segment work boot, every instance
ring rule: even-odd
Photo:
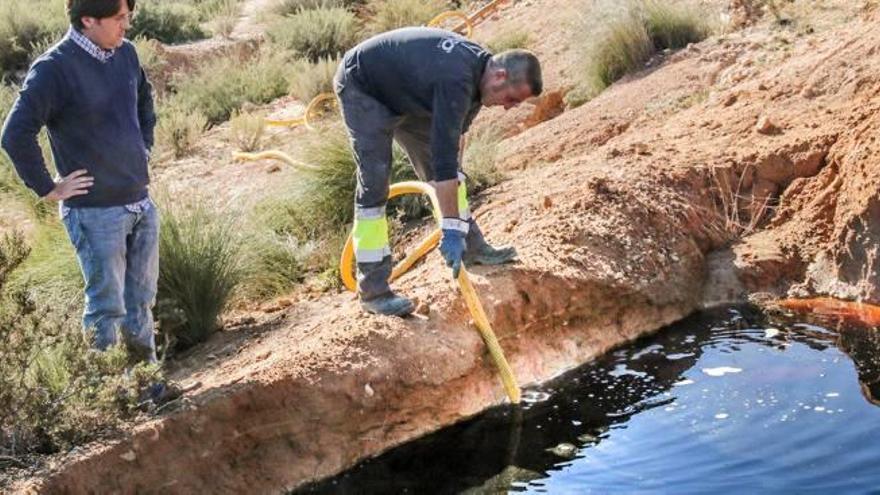
[[[361,300],[361,305],[363,309],[369,313],[393,316],[406,316],[412,313],[415,308],[413,302],[406,298],[395,294],[392,292],[367,300]]]
[[[475,264],[488,265],[498,265],[514,261],[517,255],[516,250],[513,246],[503,246],[499,248],[495,248],[487,243],[483,242],[478,244],[472,249],[466,250],[463,257],[463,261],[466,266]]]

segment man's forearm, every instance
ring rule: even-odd
[[[459,217],[457,197],[458,181],[457,179],[435,182],[435,189],[442,217],[447,218]]]

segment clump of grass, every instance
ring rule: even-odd
[[[200,15],[196,6],[181,2],[169,2],[165,0],[146,0],[138,3],[137,11],[128,34],[130,38],[143,37],[160,41],[164,43],[180,43],[205,38],[208,34],[200,27]]]
[[[655,0],[644,3],[644,21],[655,50],[676,49],[684,47],[691,43],[696,43],[708,37],[711,31],[710,27],[704,20],[701,13],[695,9],[680,5],[661,3]]]
[[[138,365],[131,369],[131,360],[122,347],[100,353],[89,349],[78,323],[62,314],[42,310],[25,292],[11,289],[8,283],[10,276],[25,264],[31,254],[20,235],[12,235],[0,240],[0,470],[11,465],[22,467],[29,465],[33,454],[51,454],[88,441],[109,428],[116,427],[135,410],[140,390],[149,382],[161,378],[155,365]]]
[[[240,113],[236,112],[230,120],[230,130],[234,141],[241,151],[250,152],[259,150],[265,130],[265,112],[245,113]]]
[[[30,254],[17,270],[9,282],[9,286],[16,291],[25,293],[40,304],[52,307],[82,307],[80,302],[83,285],[82,274],[72,246],[66,231],[59,221],[54,218],[48,218],[38,224],[34,232]]]
[[[235,56],[220,58],[208,62],[197,69],[194,73],[175,75],[171,85],[175,93],[165,105],[192,112],[199,111],[207,118],[209,124],[216,124],[226,121],[235,110],[239,110],[246,103],[260,104],[267,103],[288,93],[291,75],[291,65],[288,60],[288,54],[277,50],[264,49],[258,52],[253,58],[245,59]]]
[[[487,46],[492,53],[499,53],[503,51],[514,49],[524,49],[528,47],[531,41],[528,33],[523,31],[513,30],[508,30],[500,33],[487,42]]]
[[[300,61],[296,70],[290,86],[290,93],[303,102],[308,102],[319,94],[324,93],[333,92],[333,78],[339,64],[339,59],[327,57],[321,59],[314,63],[306,61]]]
[[[505,178],[503,173],[497,168],[496,161],[501,135],[497,130],[487,129],[480,132],[469,133],[466,140],[466,146],[463,156],[463,169],[468,178],[467,183],[469,194],[475,194],[499,183]]]
[[[160,241],[160,269],[157,302],[157,311],[162,335],[177,349],[184,349],[204,341],[220,327],[220,317],[244,276],[240,238],[236,235],[237,229],[228,215],[212,212],[202,203],[186,204],[171,204],[163,201]]]
[[[702,12],[697,7],[686,5],[673,5],[652,0],[632,0],[624,5],[623,11],[617,3],[604,5],[609,14],[592,16],[601,20],[602,24],[597,26],[586,23],[579,26],[575,35],[578,39],[578,44],[582,44],[585,31],[588,39],[593,37],[583,55],[583,79],[578,88],[567,95],[566,101],[571,107],[585,102],[625,75],[643,69],[648,61],[661,50],[682,48],[690,43],[701,41],[711,33],[711,28]]]
[[[337,57],[351,47],[358,41],[360,28],[355,14],[343,8],[338,7],[322,8],[304,10],[275,20],[268,29],[268,35],[273,42],[293,52],[296,56],[305,58],[313,62],[317,62],[322,58],[333,58]]]
[[[588,70],[591,79],[590,83],[593,87],[604,89],[628,73],[642,69],[644,65],[656,52],[646,26],[640,17],[633,12],[625,16],[610,20],[606,26],[602,41],[593,53]]]
[[[208,124],[207,118],[198,110],[188,110],[184,108],[173,106],[163,106],[155,130],[156,142],[160,153],[170,154],[175,158],[181,158],[195,151],[196,147]]]
[[[247,299],[264,299],[286,293],[297,284],[303,281],[308,268],[309,260],[314,254],[317,243],[312,241],[303,243],[289,235],[279,235],[266,230],[248,233],[245,243],[245,275],[239,295]]]
[[[277,2],[272,6],[271,11],[278,15],[284,15],[295,14],[304,10],[309,10],[325,8],[346,8],[358,2],[350,0],[282,0]]]
[[[403,27],[425,25],[434,17],[447,9],[447,3],[442,0],[375,0],[366,4],[372,15],[368,24],[368,30],[372,33],[379,33]]]

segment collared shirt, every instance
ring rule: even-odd
[[[105,63],[111,59],[115,53],[115,49],[106,50],[98,46],[87,37],[71,26],[68,31],[67,36],[71,38],[75,43],[93,57],[103,63]]]
[[[71,26],[68,31],[67,36],[71,38],[74,43],[100,62],[105,63],[111,59],[115,53],[115,49],[106,50],[101,48],[94,43],[87,37]],[[147,209],[150,205],[150,198],[148,197],[140,201],[125,205],[125,208],[132,213],[141,213]],[[61,217],[64,218],[69,212],[70,208],[64,205],[62,200],[59,205]]]

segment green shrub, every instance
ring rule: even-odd
[[[234,142],[240,151],[250,152],[258,150],[260,146],[266,128],[264,112],[250,113],[239,113],[235,112],[230,120],[230,131]]]
[[[170,2],[166,0],[146,0],[138,3],[135,17],[127,36],[131,38],[143,37],[157,40],[167,44],[185,42],[205,38],[207,33],[200,27],[200,15],[197,7],[182,2]]]
[[[346,8],[358,2],[347,0],[280,0],[273,5],[271,11],[276,14],[284,16],[284,15],[295,14],[305,10],[336,8]]]
[[[463,169],[468,178],[467,183],[469,194],[475,194],[500,182],[504,179],[504,175],[497,169],[496,160],[498,153],[498,147],[501,140],[500,133],[493,129],[486,129],[481,132],[469,133],[466,140],[466,146],[463,156]]]
[[[58,40],[67,28],[68,24],[63,2],[59,1],[38,0],[25,2],[17,1],[8,1],[0,2],[0,79],[7,79],[13,76],[16,72],[26,70],[31,61],[35,48],[48,46],[47,40]]]
[[[155,137],[158,150],[161,154],[169,153],[175,158],[180,158],[192,153],[195,149],[208,124],[207,118],[198,110],[188,111],[182,108],[173,106],[162,107],[160,112],[155,130]]]
[[[487,46],[492,53],[499,53],[507,50],[516,49],[523,49],[527,48],[531,41],[528,32],[513,30],[508,30],[500,33],[487,42]]]
[[[243,269],[240,238],[236,235],[237,229],[228,214],[214,213],[202,204],[171,204],[163,201],[160,237],[160,269],[157,302],[157,310],[161,333],[173,348],[183,349],[204,341],[220,327],[220,317],[243,277]]]
[[[317,63],[305,61],[298,62],[290,87],[290,93],[302,102],[307,103],[320,93],[333,93],[333,78],[339,64],[339,59],[329,58],[321,58]]]
[[[33,236],[31,253],[16,271],[9,283],[10,287],[16,291],[25,293],[39,304],[51,307],[82,308],[83,277],[74,250],[64,227],[56,218],[48,218],[38,224]]]
[[[672,4],[663,4],[655,0],[645,2],[644,18],[647,29],[656,50],[683,48],[690,43],[694,43],[704,40],[710,33],[710,28],[699,11],[685,6]]]
[[[610,20],[606,26],[602,40],[595,49],[588,70],[593,86],[600,88],[605,88],[628,73],[640,70],[655,52],[654,46],[644,23],[640,17],[632,13],[627,15]]]
[[[267,33],[271,40],[280,46],[290,50],[297,56],[316,62],[323,58],[335,58],[353,46],[359,40],[359,26],[355,14],[343,8],[336,7],[305,10],[275,20],[270,26]]]
[[[314,254],[316,242],[301,243],[290,235],[279,235],[267,230],[256,231],[248,234],[244,245],[245,261],[245,273],[240,294],[244,299],[263,299],[273,297],[287,292],[304,279],[309,261]]]
[[[129,371],[130,359],[121,347],[101,353],[89,349],[78,322],[59,314],[42,310],[22,292],[10,290],[7,284],[10,275],[21,267],[29,255],[21,237],[16,235],[0,241],[0,470],[8,465],[27,465],[31,454],[51,454],[83,443],[116,426],[134,411],[140,390],[149,382],[161,378],[155,366],[139,365]]]
[[[447,3],[442,0],[376,0],[367,4],[372,12],[372,16],[368,24],[370,33],[379,33],[403,27],[425,25],[434,17],[447,9]]]
[[[264,104],[288,93],[291,75],[291,65],[287,58],[288,54],[267,48],[259,52],[252,58],[243,60],[236,56],[215,59],[206,63],[190,74],[177,74],[172,81],[172,86],[175,93],[166,104],[189,112],[199,111],[204,114],[210,124],[216,124],[227,120],[234,110],[239,110],[244,103]]]
[[[689,43],[700,41],[710,34],[711,30],[700,10],[692,6],[666,4],[651,0],[633,0],[621,6],[611,2],[609,9],[615,9],[606,15],[596,15],[591,18],[600,19],[601,24],[597,26],[578,26],[575,35],[580,45],[587,32],[586,38],[593,37],[584,53],[586,69],[580,87],[566,99],[570,105],[579,104],[595,95],[625,75],[643,69],[648,61],[660,50],[681,48]]]

